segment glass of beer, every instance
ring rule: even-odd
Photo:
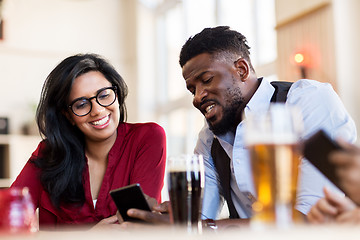
[[[202,201],[204,182],[204,164],[202,155],[191,154],[189,155],[183,154],[185,155],[173,156],[168,158],[168,188],[171,207],[170,215],[174,225],[180,228],[186,228],[189,233],[202,233],[201,214]]]
[[[29,192],[28,188],[18,188],[0,189],[0,234],[3,233],[7,234],[8,233],[29,233],[37,231],[36,221],[37,221],[35,214],[33,203]]]
[[[296,194],[298,179],[298,170],[300,163],[300,157],[297,145],[302,129],[302,117],[299,111],[295,107],[291,107],[281,103],[275,103],[270,105],[269,110],[264,112],[247,112],[245,123],[245,141],[250,154],[251,164],[255,190],[257,195],[256,200],[252,206],[254,213],[251,223],[255,226],[277,225],[278,227],[288,226],[300,219],[300,213],[295,210]]]

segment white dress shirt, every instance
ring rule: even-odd
[[[302,138],[306,139],[318,130],[323,129],[330,134],[333,139],[339,137],[350,142],[355,142],[356,138],[356,128],[354,122],[345,109],[340,99],[330,84],[311,80],[302,79],[292,84],[288,93],[286,104],[291,105],[296,105],[298,109],[302,112],[304,129]],[[251,216],[251,199],[255,196],[250,163],[248,150],[245,147],[243,135],[244,127],[243,121],[237,127],[235,135],[230,133],[217,137],[219,141],[231,160],[230,167],[232,175],[231,180],[231,189],[232,199],[239,215],[242,218],[247,218]],[[203,129],[200,131],[198,140],[194,152],[204,156],[205,166],[205,185],[202,215],[203,219],[209,218],[216,219],[223,203],[223,198],[219,192],[219,181],[211,155],[211,147],[214,135],[209,129],[206,121]],[[311,207],[319,198],[323,197],[323,187],[327,185],[330,189],[338,189],[328,180],[306,159],[302,159],[300,173],[299,185],[296,208],[302,213],[307,214]],[[257,90],[245,108],[244,111],[245,119],[248,112],[261,112],[266,111],[269,107],[271,98],[275,90],[268,80],[263,79]]]

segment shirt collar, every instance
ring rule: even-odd
[[[270,83],[267,79],[262,78],[258,78],[258,81],[260,81],[260,84],[258,88],[246,106],[244,110],[245,119],[248,112],[261,112],[265,111],[269,108],[271,99],[274,93],[275,89]],[[231,144],[235,143],[234,142],[235,137],[233,133],[229,132],[225,134],[217,136],[218,139],[225,141]],[[241,129],[242,122],[237,126],[236,135],[238,135],[239,129],[240,127]]]
[[[261,82],[258,88],[246,106],[244,110],[245,118],[248,112],[261,112],[266,111],[269,107],[271,99],[274,93],[275,89],[270,83],[267,79],[261,78],[257,80]]]

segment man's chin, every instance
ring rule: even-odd
[[[228,127],[222,126],[222,124],[220,123],[216,124],[212,124],[210,121],[206,121],[208,122],[209,129],[216,135],[222,135],[226,133],[230,130]]]

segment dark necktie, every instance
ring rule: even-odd
[[[211,155],[213,159],[215,166],[217,172],[219,177],[222,193],[223,196],[227,202],[228,207],[230,215],[230,218],[239,218],[239,216],[233,203],[231,196],[230,181],[231,177],[230,164],[230,159],[225,151],[222,147],[217,138],[214,138],[211,148]]]

